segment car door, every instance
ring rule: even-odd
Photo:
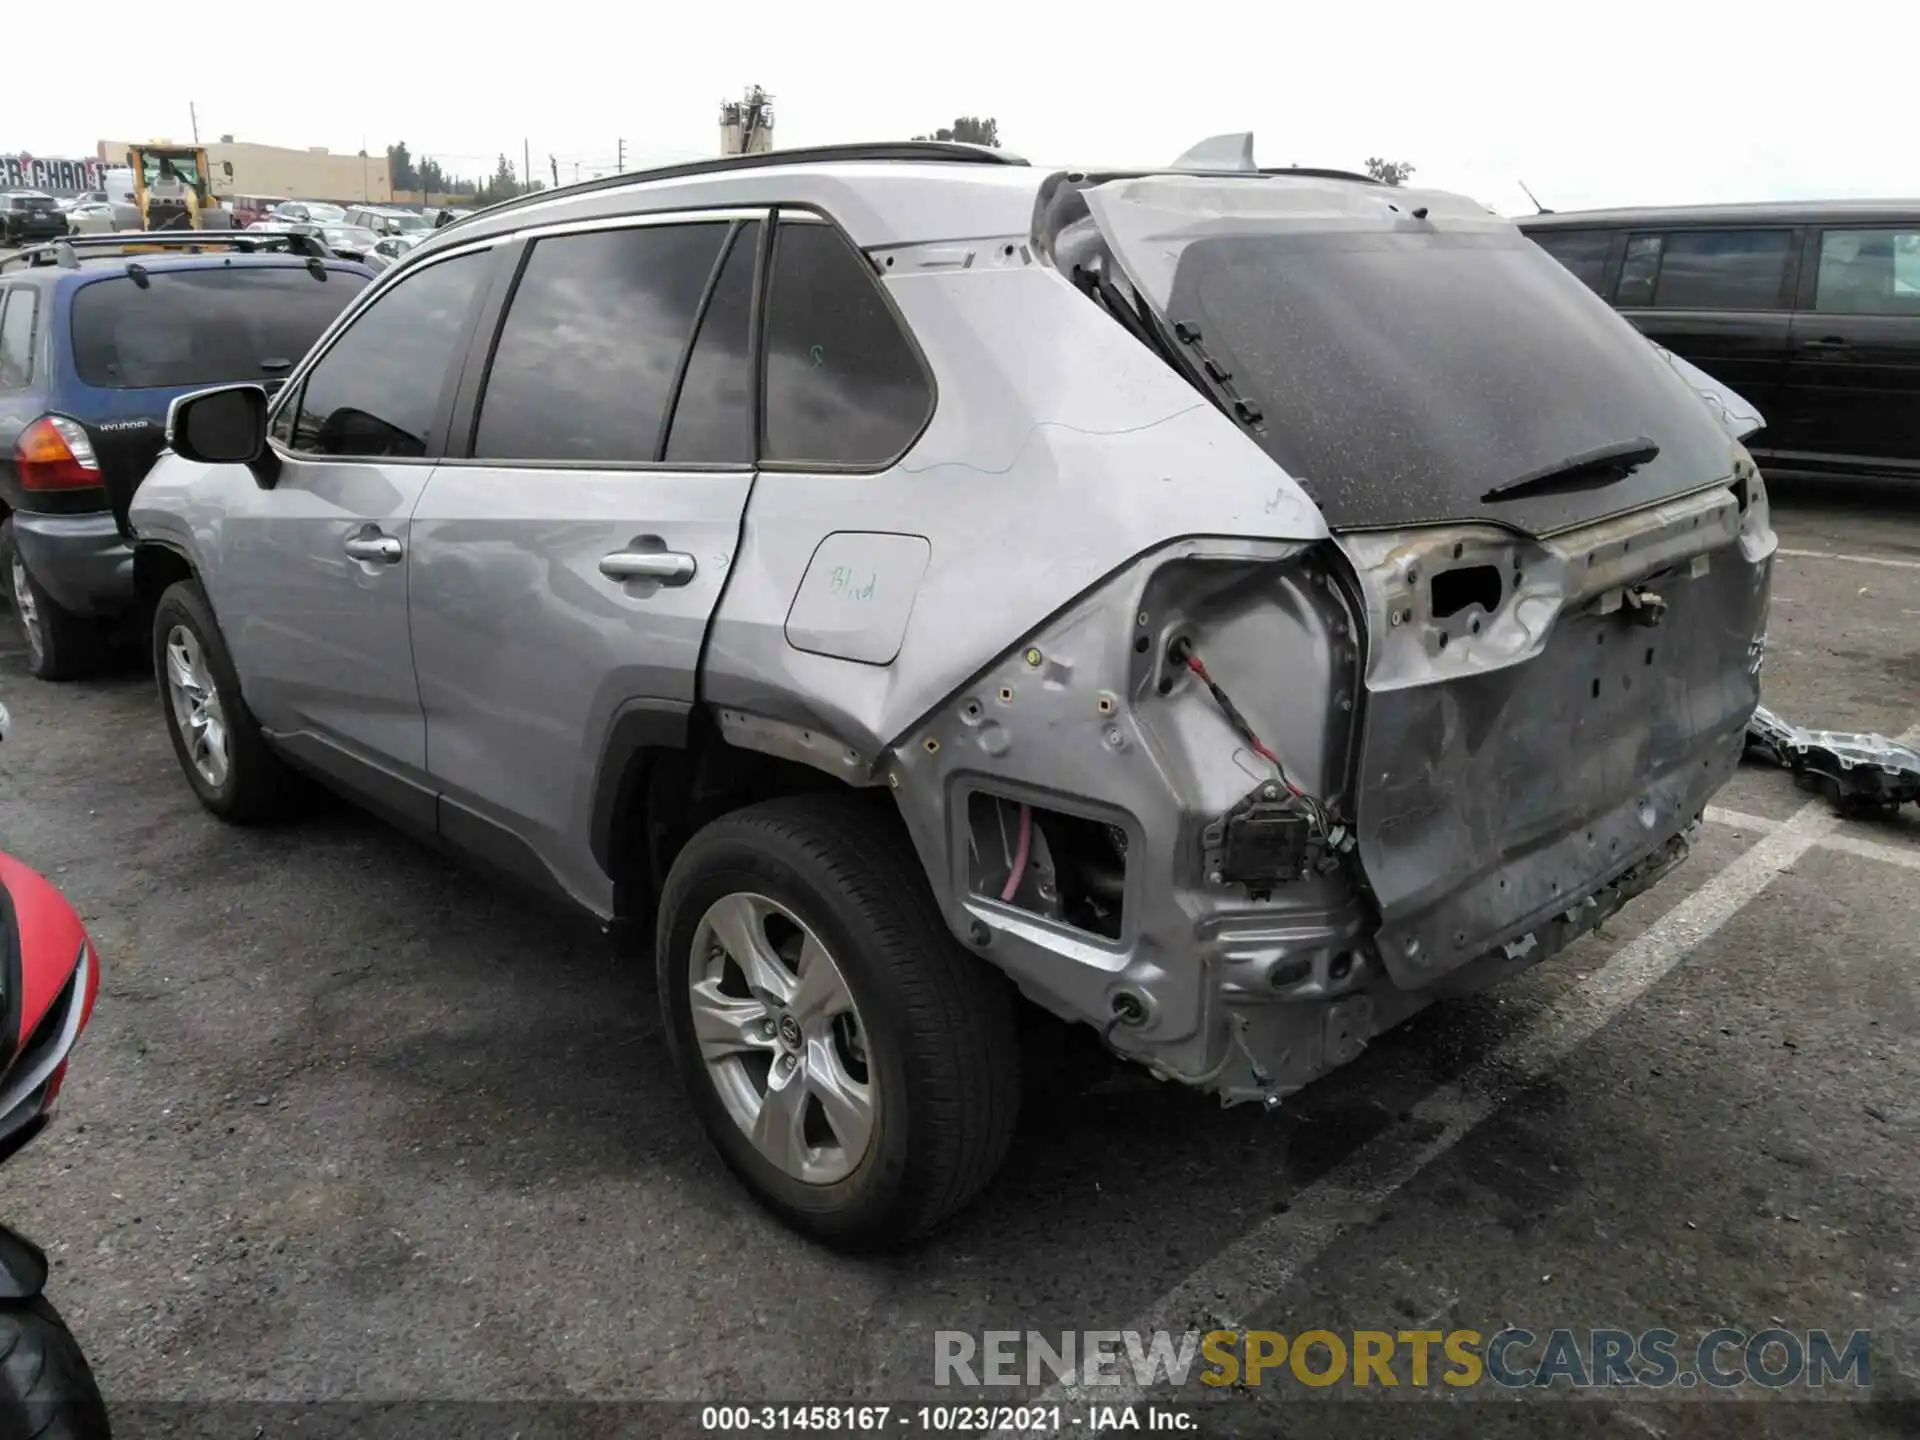
[[[235,504],[225,523],[213,597],[249,702],[261,724],[289,750],[403,820],[431,825],[433,804],[425,783],[425,732],[407,630],[407,553],[412,513],[444,444],[447,417],[474,320],[491,277],[488,247],[459,251],[406,274],[353,314],[287,388],[270,422],[271,443],[283,462],[276,483]]]
[[[1769,427],[1755,440],[1760,447],[1784,443],[1785,416],[1782,412],[1797,236],[1791,226],[1640,232],[1628,236],[1614,298],[1615,307],[1649,337],[1740,393],[1759,410]]]
[[[752,211],[603,221],[529,232],[499,324],[477,338],[456,420],[457,451],[436,470],[414,513],[409,615],[432,780],[441,789],[440,828],[446,836],[606,913],[611,889],[588,844],[594,773],[617,715],[646,712],[675,725],[691,710],[706,628],[728,574],[754,472],[749,333],[762,217]]]
[[[1904,225],[1831,227],[1809,238],[1809,269],[1791,330],[1788,409],[1796,416],[1796,463],[1810,469],[1865,469],[1920,475],[1920,218]]]

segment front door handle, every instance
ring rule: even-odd
[[[1848,348],[1849,342],[1845,338],[1829,336],[1816,339],[1807,339],[1802,342],[1802,348],[1809,350],[1835,350]]]
[[[367,563],[394,564],[399,562],[403,555],[402,542],[397,538],[381,535],[357,535],[347,539],[344,546],[346,553],[353,559]]]
[[[684,552],[660,551],[617,551],[602,557],[598,567],[603,576],[621,581],[650,580],[669,586],[686,585],[694,576],[698,567],[694,556]]]

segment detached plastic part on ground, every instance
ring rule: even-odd
[[[1843,810],[1862,810],[1889,813],[1908,802],[1920,805],[1920,752],[1878,734],[1811,730],[1792,725],[1764,706],[1757,709],[1746,732],[1747,754],[1791,771],[1802,785],[1823,792]]]

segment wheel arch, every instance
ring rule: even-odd
[[[788,756],[730,739],[717,715],[708,707],[661,700],[630,700],[616,710],[600,752],[589,819],[589,843],[594,859],[612,882],[615,930],[643,936],[673,860],[700,828],[724,815],[765,800],[804,793],[864,793],[897,814],[886,789],[857,785],[827,770]]]

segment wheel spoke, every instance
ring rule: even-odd
[[[765,932],[765,907],[756,897],[735,893],[717,904],[711,913],[711,923],[718,942],[741,968],[749,988],[756,996],[768,1002],[784,1006],[795,987],[795,978],[773,951]]]
[[[849,1165],[856,1163],[864,1155],[872,1133],[874,1119],[871,1086],[854,1080],[845,1072],[829,1036],[810,1041],[805,1066],[807,1089],[820,1103],[828,1123],[846,1156]]]
[[[797,1065],[782,1073],[782,1067],[776,1063],[768,1074],[768,1087],[762,1100],[750,1137],[757,1149],[771,1162],[788,1174],[799,1175],[803,1172],[807,1149],[804,1133],[804,1119],[808,1094],[802,1069]]]
[[[197,696],[200,688],[194,666],[183,645],[176,642],[167,647],[167,660],[170,679],[174,685],[191,696]]]
[[[808,933],[804,940],[798,966],[799,978],[787,1004],[796,1017],[811,1030],[814,1022],[826,1021],[854,1009],[852,997],[842,976],[818,940]]]
[[[702,1056],[710,1062],[748,1051],[767,1051],[774,1048],[775,1041],[761,1030],[767,1022],[767,1008],[756,999],[734,997],[722,993],[718,978],[691,985],[689,1001],[695,1034]]]

